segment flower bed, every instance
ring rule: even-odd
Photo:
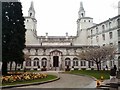
[[[18,81],[25,81],[39,79],[46,78],[47,76],[47,74],[37,73],[26,72],[24,73],[15,74],[13,73],[9,73],[12,75],[8,76],[2,76],[2,83],[10,83]]]

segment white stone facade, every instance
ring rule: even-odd
[[[35,18],[35,11],[33,5],[33,1],[28,12],[28,16],[26,17],[25,18],[25,26],[27,30],[26,33],[26,48],[24,49],[24,53],[29,55],[29,57],[23,64],[23,68],[21,69],[25,69],[24,68],[32,70],[36,69],[41,69],[45,66],[47,70],[65,70],[68,65],[71,70],[74,65],[74,69],[78,69],[80,70],[81,68],[92,69],[92,68],[96,69],[96,65],[92,62],[88,62],[83,60],[80,60],[78,56],[77,58],[77,54],[86,48],[91,48],[99,46],[108,45],[106,44],[115,45],[119,48],[117,49],[117,54],[115,58],[115,60],[109,62],[109,61],[104,62],[106,63],[102,63],[101,68],[103,68],[106,64],[110,68],[114,65],[118,65],[117,61],[119,56],[120,50],[120,25],[119,21],[120,16],[120,9],[118,11],[119,14],[116,16],[98,24],[94,24],[93,22],[93,18],[85,16],[85,10],[84,10],[82,2],[80,4],[80,8],[78,13],[77,28],[77,35],[75,36],[68,36],[68,33],[66,33],[66,36],[48,36],[48,33],[46,33],[46,36],[37,36],[36,25],[37,25],[37,21]],[[119,5],[118,8],[120,5],[120,3]]]

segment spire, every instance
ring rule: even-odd
[[[84,11],[83,4],[84,3],[80,2],[80,11]]]
[[[31,11],[35,12],[34,8],[33,1],[31,1],[31,7],[30,5],[29,11]]]
[[[83,3],[81,1],[80,3],[80,8],[78,14],[79,18],[84,17],[85,17],[85,11],[83,7]]]
[[[33,18],[35,18],[35,12],[33,2],[32,0],[28,13],[28,17],[29,16]]]

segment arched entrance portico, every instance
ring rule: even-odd
[[[62,62],[62,52],[58,50],[52,50],[54,51],[50,52],[50,60],[51,58],[50,62],[52,70],[60,70]]]

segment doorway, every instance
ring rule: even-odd
[[[59,56],[53,56],[53,67],[59,67]]]

